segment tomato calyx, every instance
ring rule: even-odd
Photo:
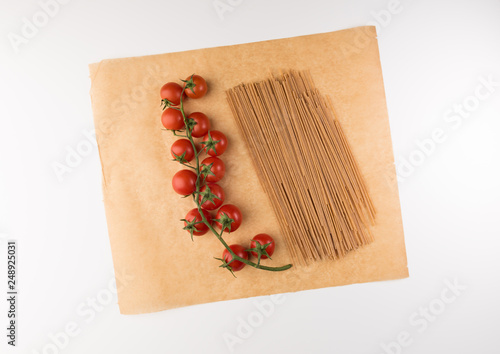
[[[229,234],[231,231],[231,225],[234,221],[234,219],[230,218],[227,214],[223,212],[220,218],[221,219],[215,219],[212,221],[219,222],[221,225],[221,235],[223,231],[227,229]]]
[[[198,124],[195,119],[191,118],[187,118],[186,120],[187,122],[186,126],[188,127],[186,128],[190,130],[188,131],[192,131],[194,127],[194,126]]]
[[[164,111],[167,108],[175,108],[176,105],[167,99],[166,98],[161,100],[161,107]]]
[[[255,242],[255,246],[254,248],[250,248],[245,251],[249,252],[253,252],[257,253],[258,260],[256,264],[260,265],[260,260],[263,255],[272,260],[271,256],[270,256],[266,250],[266,248],[272,244],[272,242],[267,243],[263,245],[257,240],[250,240]]]
[[[190,80],[180,80],[185,83],[185,90],[189,89],[190,90],[191,90],[194,95],[195,93],[194,88],[196,85],[193,80],[193,78],[195,74],[192,74],[189,79]]]
[[[212,139],[210,131],[208,131],[208,140],[206,141],[201,142],[201,144],[206,148],[207,154],[211,149],[217,156],[216,145],[216,144],[220,142],[222,140],[214,140]]]
[[[182,229],[189,231],[191,238],[191,239],[194,243],[193,233],[197,231],[196,225],[202,223],[200,224],[204,224],[204,222],[202,221],[196,221],[196,218],[195,218],[190,221],[183,219],[179,220],[182,221],[186,223],[186,226]]]
[[[201,205],[202,205],[207,202],[211,202],[211,203],[215,204],[214,199],[221,200],[216,194],[212,193],[212,192],[208,184],[205,186],[205,190],[198,192],[199,196],[201,197],[200,204]]]
[[[231,261],[227,262],[224,259],[215,257],[213,258],[222,262],[222,264],[218,266],[221,268],[224,268],[230,271],[233,276],[233,277],[237,278],[233,271],[232,267],[230,265],[234,260],[235,262],[235,258],[231,259]]]
[[[203,180],[206,180],[207,177],[211,175],[214,176],[216,175],[214,174],[216,173],[212,172],[212,168],[214,163],[212,162],[211,164],[207,165],[203,165],[202,164],[200,173],[202,176]]]
[[[186,151],[185,151],[181,154],[183,155],[178,156],[177,154],[173,153],[174,157],[175,158],[171,160],[173,161],[177,161],[181,163],[182,164],[187,164],[189,162],[186,158],[185,160]],[[186,166],[190,167],[192,166],[188,165]]]

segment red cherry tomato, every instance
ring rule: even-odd
[[[242,222],[242,214],[240,210],[237,206],[230,204],[226,204],[221,207],[218,211],[215,219],[221,219],[225,213],[229,218],[235,220],[231,224],[230,232],[236,231],[240,226]],[[219,221],[214,221],[218,228],[222,229],[222,225]],[[228,227],[225,227],[224,232],[229,232]]]
[[[205,142],[209,140],[209,134],[213,141],[219,141],[215,146],[215,152],[212,148],[207,151],[208,155],[213,156],[219,156],[223,154],[226,150],[227,148],[227,139],[225,135],[221,132],[216,130],[212,130],[214,131],[210,131],[204,136],[203,141]]]
[[[182,113],[176,109],[172,108],[168,108],[163,111],[161,118],[162,123],[165,128],[171,130],[181,130],[185,128]]]
[[[253,237],[251,241],[250,248],[257,248],[257,243],[258,243],[262,246],[263,246],[269,243],[269,244],[265,249],[269,256],[273,255],[275,248],[275,243],[273,239],[270,235],[263,233],[262,233]],[[254,257],[258,257],[258,253],[254,251],[250,252]],[[261,259],[266,259],[269,257],[265,255],[261,255]]]
[[[213,164],[211,168],[211,172],[215,175],[207,175],[205,181],[209,183],[213,183],[217,182],[223,178],[225,174],[225,166],[224,162],[220,159],[216,157],[211,157],[204,159],[200,164],[209,166],[207,165]]]
[[[210,189],[211,193],[212,193],[218,197],[220,199],[214,198],[213,202],[207,201],[201,205],[203,208],[209,210],[215,210],[219,208],[223,203],[225,198],[225,194],[223,189],[217,184],[207,184]],[[200,190],[200,192],[202,192],[206,191],[207,186],[203,186]],[[202,199],[200,195],[199,200],[200,203]]]
[[[181,157],[185,152],[184,159],[189,162],[195,157],[195,152],[193,147],[191,143],[188,139],[179,139],[174,142],[171,147],[171,153],[173,158],[175,158],[175,155]]]
[[[201,222],[202,220],[201,214],[199,212],[197,208],[193,208],[195,209],[190,210],[187,215],[186,214],[185,220],[190,221]],[[196,231],[193,231],[193,235],[200,236],[206,234],[209,229],[209,227],[204,223],[200,223],[195,225]],[[210,224],[211,224],[211,217],[210,213],[206,210],[202,209],[202,211],[205,217]],[[186,224],[188,223],[184,222],[184,226],[188,225]]]
[[[240,262],[242,261],[236,260],[232,261],[233,257],[230,252],[226,249],[225,249],[222,256],[223,260],[227,263],[232,262],[228,265],[230,266],[232,271],[239,271],[244,268],[245,264],[246,263]],[[229,246],[230,248],[237,256],[247,260],[248,258],[248,252],[244,249],[246,248],[238,244],[234,244]]]
[[[198,75],[193,75],[192,79],[195,85],[192,89],[195,91],[193,92],[190,87],[186,89],[185,92],[188,97],[191,98],[195,99],[203,97],[206,94],[207,90],[207,85],[205,79],[202,77]],[[185,79],[190,81],[191,77],[191,76],[187,78]]]
[[[196,185],[197,175],[193,172],[189,170],[181,170],[176,173],[173,177],[172,182],[172,186],[175,192],[181,195],[189,195],[193,193],[196,189]]]
[[[160,95],[162,100],[166,99],[176,106],[180,104],[181,97],[182,91],[183,90],[182,86],[178,84],[173,82],[169,82],[162,86],[161,90],[160,91]]]
[[[193,126],[191,134],[192,136],[197,138],[202,137],[207,134],[207,133],[210,128],[210,122],[207,116],[204,114],[200,112],[193,112],[187,117],[193,119],[197,124]]]

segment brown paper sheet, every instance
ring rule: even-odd
[[[145,313],[202,303],[349,284],[407,277],[408,273],[400,208],[375,27],[359,27],[349,30],[254,43],[143,57],[107,60],[90,66],[92,103],[102,168],[104,200],[115,273],[126,277],[126,285],[118,288],[119,307],[123,314]],[[163,130],[160,119],[159,89],[163,83],[184,78],[194,72],[208,79],[209,92],[205,98],[187,103],[187,112],[202,111],[211,119],[212,128],[221,130],[229,137],[229,147],[222,157],[226,164],[226,176],[220,183],[226,193],[226,201],[239,206],[245,218],[240,229],[226,238],[229,243],[247,243],[254,234],[264,232],[273,235],[278,243],[272,265],[285,265],[290,259],[269,201],[260,184],[243,140],[226,101],[225,90],[242,82],[260,80],[281,69],[309,70],[320,92],[330,96],[360,166],[377,211],[376,224],[372,229],[376,241],[350,254],[340,261],[324,261],[278,273],[257,270],[247,267],[238,273],[235,280],[228,271],[218,268],[219,262],[212,257],[220,257],[223,247],[213,235],[198,237],[192,243],[180,220],[194,205],[190,198],[182,199],[171,189],[171,177],[181,167],[171,160],[169,148],[174,139],[171,133]],[[244,195],[251,190],[251,197]]]

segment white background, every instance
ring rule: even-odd
[[[0,275],[2,295],[5,288],[6,239],[17,239],[19,246],[19,341],[16,349],[7,349],[5,331],[0,331],[0,353],[223,353],[233,351],[244,353],[385,353],[418,353],[500,353],[499,207],[500,57],[500,0],[464,1],[400,1],[398,6],[389,1],[309,1],[221,0],[234,4],[220,18],[211,0],[199,1],[92,1],[73,0],[61,6],[38,32],[15,50],[8,36],[20,35],[24,17],[31,21],[42,10],[38,1],[0,0],[0,64],[0,164]],[[86,139],[82,131],[93,129],[87,64],[104,59],[162,53],[325,32],[368,24],[378,23],[379,43],[396,164],[402,178],[399,185],[410,274],[409,279],[284,294],[272,313],[242,337],[242,321],[263,319],[256,306],[270,300],[266,297],[202,305],[139,316],[120,316],[115,295],[107,303],[108,285],[113,283],[112,263],[102,199],[98,153],[96,147],[60,181],[52,169],[55,162],[65,163],[67,152]],[[447,139],[420,149],[417,142],[430,138],[437,128]],[[490,77],[498,86],[478,89],[489,98],[474,99],[476,86]],[[77,335],[67,340],[60,333],[70,324],[78,326]],[[6,301],[0,300],[0,328],[7,326]],[[448,111],[465,104],[470,108],[463,119]],[[458,296],[447,290],[446,279],[459,282]],[[229,346],[224,339],[228,334],[241,337],[239,343]],[[91,310],[86,301],[100,295],[97,310]],[[424,320],[418,312],[430,307],[430,317]],[[58,335],[60,348],[56,347],[50,335]],[[403,347],[394,343],[406,335]],[[448,304],[440,299],[445,293]]]

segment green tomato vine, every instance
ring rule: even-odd
[[[221,219],[214,220],[222,224],[220,234],[212,225],[203,214],[202,204],[208,201],[212,202],[218,197],[211,193],[208,187],[203,193],[200,190],[208,174],[212,173],[209,166],[200,167],[199,155],[205,150],[212,149],[215,153],[215,146],[219,141],[213,140],[208,132],[209,140],[202,143],[202,147],[198,152],[192,135],[193,128],[196,123],[193,119],[187,118],[184,109],[184,94],[186,89],[192,90],[196,85],[193,81],[194,74],[187,80],[182,80],[185,84],[182,90],[179,107],[177,107],[167,100],[162,100],[162,109],[172,108],[180,111],[184,120],[185,130],[185,135],[179,134],[180,131],[172,131],[175,136],[186,138],[190,141],[195,153],[195,165],[193,166],[186,161],[183,156],[175,156],[174,161],[178,161],[182,165],[187,167],[193,170],[197,177],[196,182],[196,189],[191,195],[201,217],[202,221],[195,221],[196,219],[189,221],[182,219],[187,224],[185,229],[189,231],[193,240],[193,232],[197,223],[204,223],[222,244],[232,257],[231,261],[227,262],[223,259],[213,257],[223,263],[219,266],[228,269],[234,275],[230,264],[234,261],[239,261],[254,268],[269,271],[283,271],[292,267],[292,263],[278,267],[271,267],[260,264],[261,252],[265,255],[265,247],[261,250],[260,248],[254,250],[259,252],[258,262],[256,263],[244,258],[237,256],[223,238],[223,230],[227,227],[230,231],[232,220],[224,214]]]

